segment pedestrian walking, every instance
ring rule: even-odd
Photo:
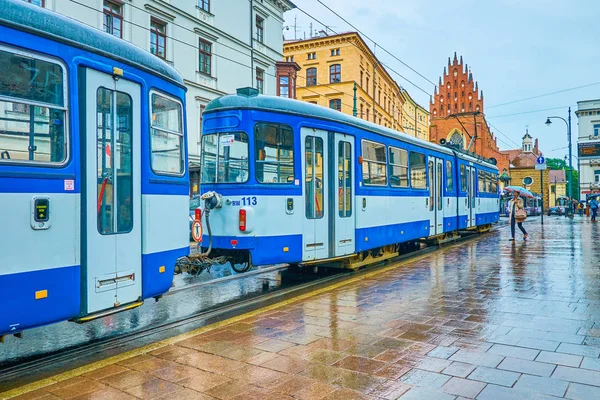
[[[515,241],[515,224],[520,229],[524,236],[524,240],[527,240],[528,235],[522,224],[525,220],[527,216],[526,212],[524,208],[524,204],[523,200],[519,196],[521,191],[515,190],[513,193],[513,199],[510,200],[509,205],[510,214],[509,217],[511,228],[511,237],[510,241]]]
[[[599,203],[596,196],[590,202],[590,208],[592,212],[591,221],[593,222],[597,222],[596,219],[598,211],[599,205]]]

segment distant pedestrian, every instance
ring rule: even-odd
[[[526,241],[528,235],[522,224],[526,217],[526,212],[524,208],[524,204],[523,200],[519,197],[520,193],[517,189],[513,193],[513,199],[510,200],[509,205],[510,214],[509,217],[511,228],[511,237],[510,241],[515,241],[515,225],[517,225],[523,234]]]
[[[583,204],[580,202],[578,203],[578,207],[579,215],[582,216],[583,216],[584,208]]]
[[[591,221],[593,222],[597,222],[596,219],[598,211],[599,205],[599,203],[596,196],[590,202],[590,208],[592,212]]]

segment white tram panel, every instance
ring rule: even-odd
[[[380,227],[392,225],[413,223],[419,221],[429,221],[431,213],[427,204],[428,197],[424,196],[357,196],[355,200],[355,206],[357,218],[357,229]],[[429,236],[429,230],[424,230],[419,237],[425,237]],[[363,197],[366,201],[366,207],[362,208],[363,202]],[[399,232],[399,238],[401,239],[403,232]]]
[[[1,251],[0,256],[2,260],[0,275],[5,275],[58,268],[80,266],[79,235],[80,195],[76,193],[0,193],[0,210],[5,210],[2,214],[2,226],[0,230],[0,241],[2,248],[9,251]],[[37,196],[49,197],[49,215],[51,226],[47,229],[33,230],[31,224],[31,217],[33,210],[30,199]]]
[[[189,215],[188,211],[189,205],[189,196],[183,195],[178,196],[174,195],[154,195],[144,194],[142,197],[142,218],[144,226],[142,234],[142,254],[148,254],[157,253],[185,247],[189,245]]]

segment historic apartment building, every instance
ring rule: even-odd
[[[578,149],[579,169],[580,191],[580,199],[586,199],[588,195],[600,193],[600,99],[592,100],[578,102],[578,109],[576,112],[578,119]]]
[[[252,86],[267,94],[276,95],[276,62],[281,60],[283,44],[282,30],[285,12],[295,7],[290,0],[123,0],[24,0],[62,14],[116,36],[152,53],[174,66],[183,76],[187,89],[187,125],[191,192],[199,192],[199,174],[202,113],[207,103],[216,97],[235,92],[237,88]]]
[[[301,68],[297,75],[296,99],[335,109],[350,115],[356,113],[357,117],[415,136],[416,130],[404,130],[403,107],[406,98],[401,88],[388,73],[358,33],[350,32],[336,35],[327,35],[323,33],[319,36],[304,40],[285,41],[283,51],[285,62],[296,62]],[[356,106],[354,91],[356,83]],[[417,121],[419,116],[415,114]]]
[[[428,111],[417,103],[409,94],[406,90],[402,88],[401,91],[404,101],[402,109],[402,126],[404,131],[418,138],[425,140],[429,140],[429,117],[430,115]]]
[[[474,81],[473,76],[467,65],[463,63],[462,55],[459,60],[455,52],[452,62],[450,57],[432,97],[430,104],[430,123],[429,140],[438,143],[443,139],[455,146],[475,153],[485,158],[496,158],[498,170],[509,169],[509,161],[506,155],[502,154],[498,147],[496,138],[491,131],[484,114],[484,102],[483,91],[479,90],[478,83]]]

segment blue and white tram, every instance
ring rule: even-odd
[[[70,319],[82,321],[140,305],[143,299],[159,296],[171,286],[176,259],[189,253],[187,210],[189,180],[186,168],[184,111],[185,89],[181,76],[166,63],[125,41],[20,0],[0,0],[0,180],[0,334],[17,333],[29,328]]]
[[[211,248],[212,254],[229,256],[234,263],[263,264],[281,263],[304,264],[326,260],[341,260],[345,267],[355,268],[366,264],[369,258],[395,256],[400,246],[420,239],[453,235],[458,229],[487,229],[500,218],[497,182],[498,171],[495,166],[449,148],[423,141],[333,110],[294,100],[257,95],[253,89],[240,89],[237,95],[224,96],[209,103],[203,116],[202,159],[202,190],[208,198],[210,237],[204,229],[203,246]]]

